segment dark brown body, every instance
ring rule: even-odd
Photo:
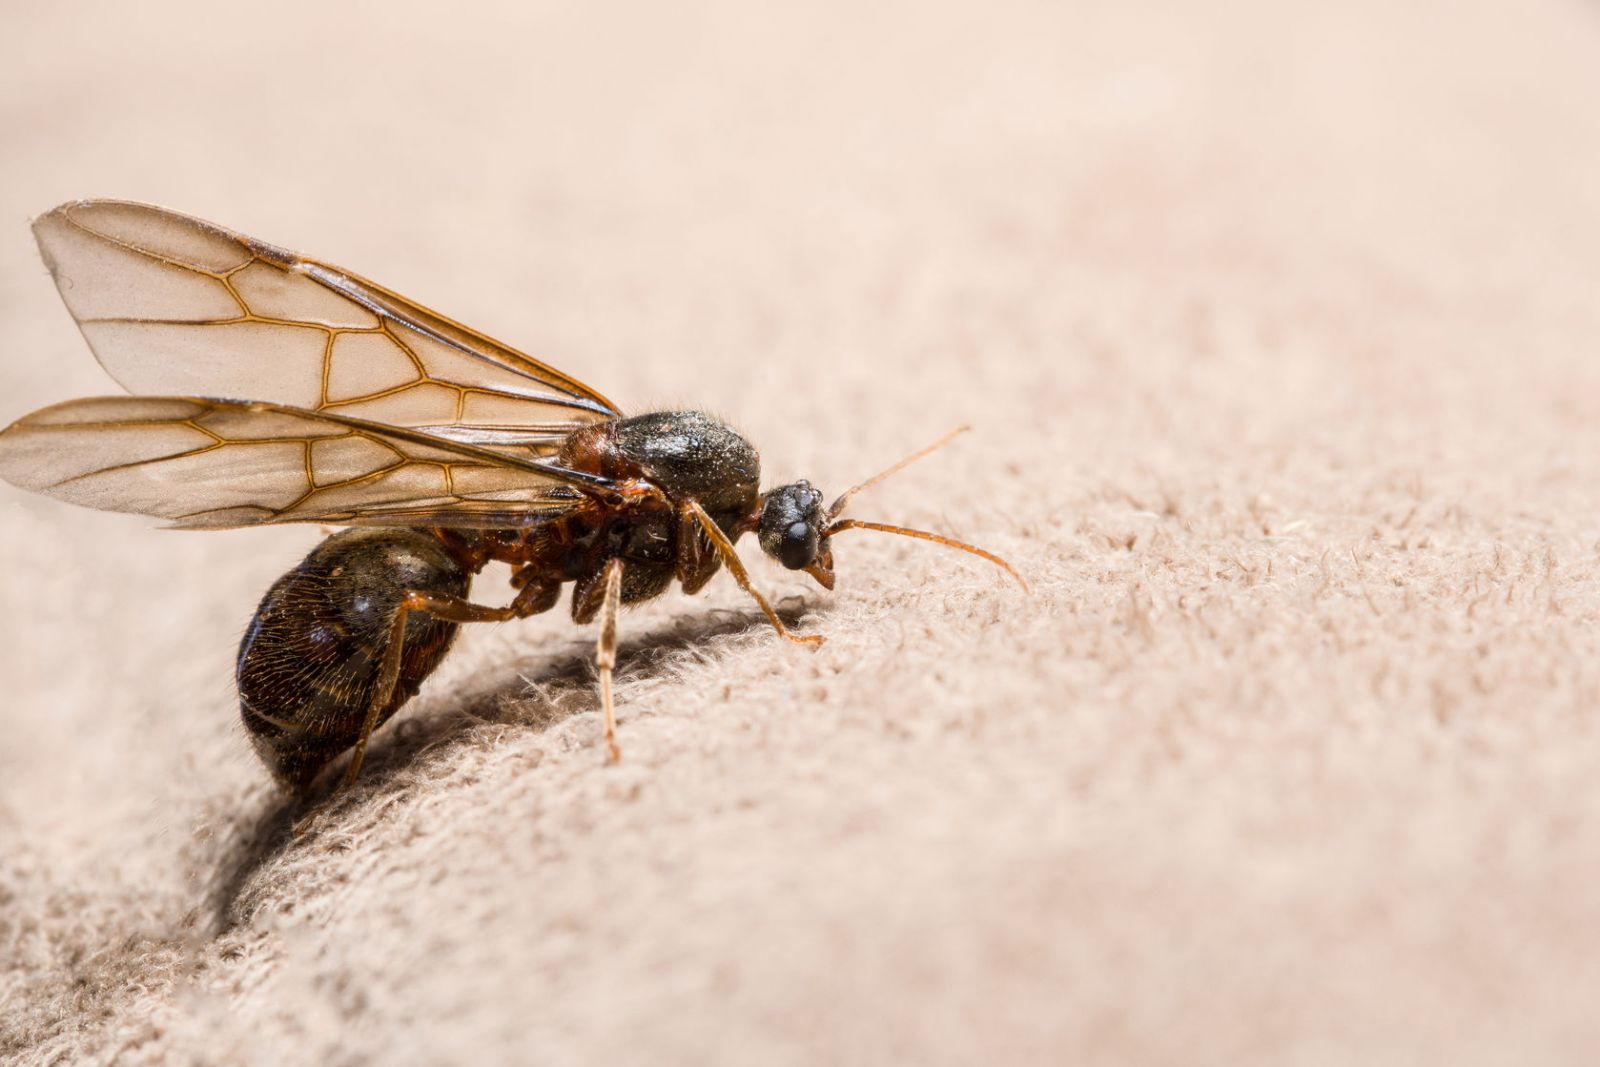
[[[561,467],[603,476],[620,486],[619,493],[584,497],[575,490],[574,507],[553,517],[534,514],[522,529],[351,529],[330,536],[267,592],[241,644],[236,671],[243,719],[258,752],[282,785],[304,793],[325,766],[356,743],[363,733],[396,609],[410,591],[464,600],[472,576],[493,560],[512,565],[521,616],[553,607],[564,583],[573,583],[573,619],[588,622],[600,607],[602,574],[613,559],[622,563],[621,600],[634,603],[661,594],[676,577],[691,594],[715,575],[721,560],[682,505],[697,501],[731,542],[760,519],[759,456],[743,436],[698,412],[660,412],[600,423],[571,434],[555,459]],[[450,648],[458,623],[423,614],[404,623],[399,675],[392,697],[376,712],[379,725],[411,698]]]

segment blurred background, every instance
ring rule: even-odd
[[[1028,601],[971,567],[900,544],[843,544],[835,598],[764,566],[759,580],[833,639],[815,659],[796,659],[755,627],[666,641],[689,620],[749,610],[730,583],[651,605],[625,619],[623,770],[599,770],[582,668],[591,637],[560,615],[469,635],[410,715],[428,759],[392,755],[327,841],[263,845],[276,804],[235,723],[231,656],[256,598],[322,534],[303,528],[185,536],[0,489],[0,1054],[31,1061],[972,1062],[1591,1062],[1600,1040],[1588,993],[1600,979],[1597,615],[1600,459],[1600,9],[1581,0],[1314,4],[1024,2],[884,4],[188,4],[145,4],[6,5],[0,24],[0,423],[53,401],[111,391],[39,263],[27,222],[67,198],[116,197],[160,203],[350,268],[570,371],[630,410],[685,404],[724,414],[762,448],[768,479],[806,475],[833,492],[962,421],[977,431],[874,496],[868,517],[933,526],[1007,553],[1035,583]]]

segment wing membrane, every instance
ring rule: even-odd
[[[110,397],[74,400],[32,413],[0,433],[0,476],[15,485],[84,506],[157,516],[181,528],[221,528],[273,523],[318,522],[341,525],[446,525],[456,527],[524,526],[582,499],[582,489],[607,486],[604,479],[548,466],[501,452],[436,438],[424,432],[272,404],[161,397]]]
[[[575,379],[356,275],[177,212],[131,202],[92,200],[64,204],[34,221],[39,248],[65,302],[102,366],[136,396],[185,394],[254,398],[317,413],[338,414],[533,455],[548,453],[575,428],[618,415],[615,405]]]

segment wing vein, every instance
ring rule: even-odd
[[[380,425],[428,429],[429,435],[518,456],[550,451],[572,430],[620,416],[614,405],[588,386],[516,350],[357,275],[253,238],[166,209],[122,201],[97,200],[67,203],[35,220],[33,232],[63,298],[107,372],[132,394],[149,397],[198,396],[247,398],[307,410],[343,410]],[[417,389],[431,384],[451,393]]]

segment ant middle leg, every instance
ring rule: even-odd
[[[623,566],[620,558],[608,561],[604,574],[604,597],[601,609],[601,620],[597,643],[597,664],[603,712],[604,735],[610,761],[614,763],[620,761],[620,750],[615,739],[615,719],[612,688],[617,649],[617,621],[619,613]]]
[[[624,593],[624,560],[614,557],[609,559],[601,571],[579,582],[574,591],[572,618],[581,625],[599,617],[600,625],[597,641],[596,661],[603,716],[605,742],[609,761],[616,764],[620,759],[620,749],[617,743],[613,691],[613,681],[617,652],[617,622]],[[646,585],[653,585],[668,574],[653,575],[646,571],[636,570],[629,573],[639,575]]]

